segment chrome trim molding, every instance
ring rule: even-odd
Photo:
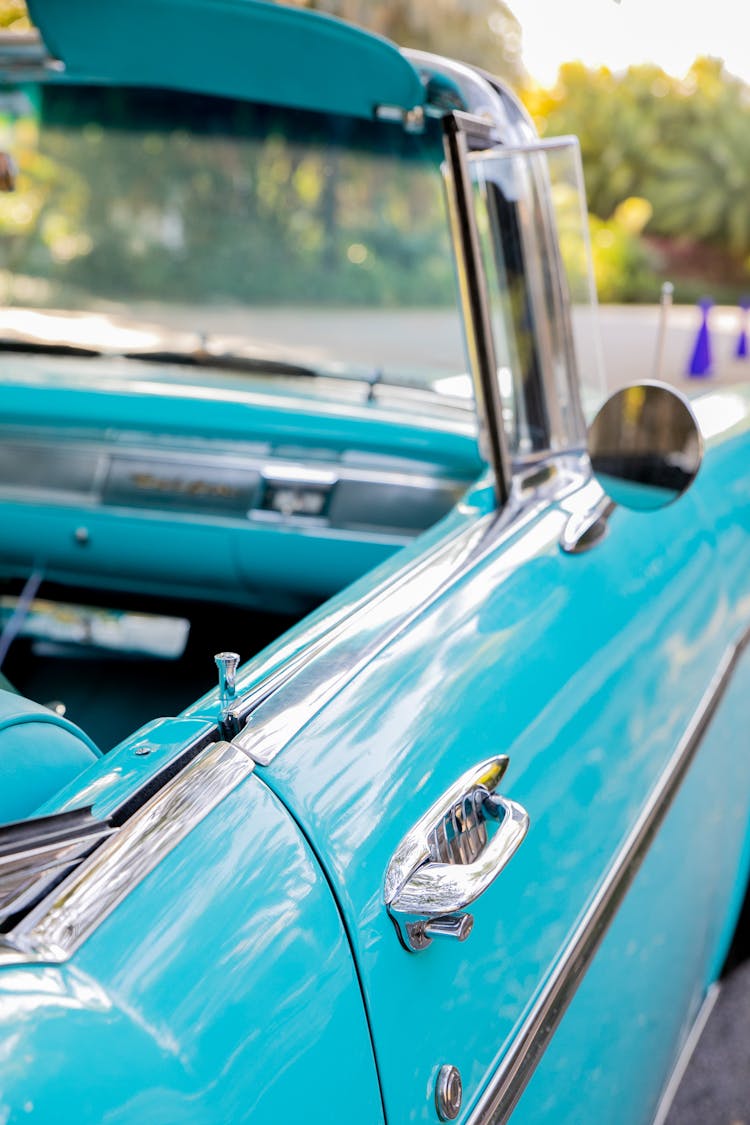
[[[468,352],[480,427],[480,444],[494,472],[497,503],[500,509],[507,503],[511,489],[511,470],[500,395],[489,298],[473,199],[473,190],[469,166],[469,148],[459,115],[450,113],[443,120],[444,148],[446,158],[444,172],[449,217]]]
[[[508,755],[498,755],[466,771],[422,816],[398,845],[387,868],[384,886],[384,903],[405,948],[416,952],[427,948],[435,936],[448,936],[464,941],[473,927],[473,917],[462,912],[491,885],[515,853],[528,831],[529,818],[522,806],[497,794],[496,790],[508,766]],[[488,831],[488,824],[498,822],[492,835]]]
[[[472,482],[473,474],[445,470],[441,465],[384,456],[382,463],[362,466],[335,459],[312,466],[263,450],[242,453],[221,447],[214,450],[161,445],[155,436],[151,447],[139,443],[56,437],[40,429],[38,436],[19,437],[0,428],[0,501],[40,502],[45,504],[83,506],[94,510],[136,512],[138,516],[166,513],[172,519],[228,521],[245,527],[273,522],[302,529],[311,526],[333,533],[352,531],[364,536],[391,535],[402,544],[446,514]],[[284,512],[268,504],[271,492],[279,487],[294,492],[322,490],[321,509],[310,516],[303,510]]]
[[[255,765],[247,755],[227,742],[215,742],[205,749],[183,770],[170,780],[65,880],[55,890],[52,895],[26,914],[13,930],[0,936],[0,964],[38,962],[62,963],[67,960],[95,929],[124,899],[226,796],[252,773]]]
[[[588,509],[584,507],[577,511],[572,511],[560,538],[560,546],[562,551],[568,554],[579,554],[584,553],[603,540],[608,530],[608,521],[617,506],[605,494]]]
[[[314,627],[306,637],[298,637],[257,668],[252,687],[246,688],[229,717],[240,731],[232,741],[261,765],[268,766],[317,711],[458,581],[486,557],[523,531],[548,509],[581,486],[580,465],[572,462],[569,470],[561,469],[529,496],[520,487],[502,513],[483,516],[438,545],[416,565],[409,565],[359,601],[331,614],[320,632]],[[276,696],[282,685],[286,688],[282,697]],[[399,612],[388,612],[392,603]],[[362,633],[371,637],[363,643]]]
[[[467,1119],[467,1125],[505,1125],[531,1078],[630,886],[683,781],[745,649],[750,646],[750,627],[741,638],[726,651],[681,740],[563,953],[498,1068]]]
[[[280,659],[275,669],[261,668],[257,684],[243,695],[229,717],[241,729],[233,741],[259,764],[268,765],[316,711],[320,709],[343,685],[351,680],[411,621],[462,573],[492,528],[494,515],[483,517],[430,554],[419,564],[399,574],[376,591],[333,616],[328,627],[286,660]],[[411,594],[417,607],[376,632],[372,640],[363,644],[359,631],[370,631],[387,603],[394,598],[402,603],[410,601]],[[330,659],[319,670],[315,669],[314,660],[330,655]],[[277,701],[274,697],[282,686],[286,687],[283,698]],[[262,705],[264,710],[256,718],[254,714]]]
[[[74,868],[103,840],[117,831],[109,820],[97,820],[88,809],[80,809],[56,815],[31,819],[27,822],[0,826],[0,926],[38,899],[65,875]]]
[[[519,111],[517,100],[511,98],[505,89],[501,88],[475,67],[438,55],[410,48],[403,48],[402,53],[421,74],[427,83],[433,78],[447,79],[463,102],[461,109],[486,121],[494,129],[497,143],[510,144],[521,144],[528,140],[529,120],[523,111]]]

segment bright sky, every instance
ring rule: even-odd
[[[545,85],[551,84],[561,61],[581,59],[588,65],[604,64],[612,69],[621,69],[632,63],[653,61],[678,78],[683,75],[697,55],[713,55],[724,59],[729,70],[750,82],[750,7],[745,0],[642,0],[520,0],[508,0],[509,6],[521,23],[523,34],[523,59],[532,76]]]

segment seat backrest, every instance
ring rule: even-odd
[[[0,824],[22,819],[33,814],[35,810],[102,755],[99,749],[76,725],[47,708],[10,691],[0,689]]]

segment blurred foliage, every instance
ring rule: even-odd
[[[610,219],[604,220],[596,216],[590,216],[590,232],[593,261],[599,299],[605,302],[655,300],[658,293],[660,280],[657,275],[655,258],[640,236],[641,227],[633,224],[632,217],[633,211],[643,211],[641,205],[646,204],[646,213],[650,215],[651,207],[645,200],[630,197],[617,206]]]
[[[504,0],[286,0],[287,3],[326,12],[387,37],[400,45],[446,55],[479,66],[516,84],[520,82],[524,73],[521,61],[521,31],[519,23]]]
[[[677,299],[690,300],[708,287],[717,299],[734,299],[750,287],[750,88],[712,58],[699,58],[684,79],[676,79],[655,65],[632,66],[622,74],[574,63],[564,64],[551,90],[528,85],[521,62],[521,29],[505,0],[281,0],[299,6],[321,10],[370,29],[404,45],[462,58],[525,88],[524,98],[542,135],[576,134],[580,138],[590,214],[591,242],[600,297],[606,300],[654,300],[663,276],[675,282]],[[0,231],[7,236],[9,221],[35,229],[38,244],[55,245],[57,258],[105,254],[96,248],[114,240],[105,220],[95,237],[86,231],[80,202],[71,195],[84,170],[79,152],[68,175],[66,210],[49,201],[56,173],[42,160],[23,202],[2,202]],[[314,217],[330,205],[331,185],[325,174],[280,161],[294,179],[276,183],[276,213],[268,222],[269,247],[282,236],[275,229],[282,206],[290,208],[299,239],[297,253],[311,254],[321,234]],[[380,233],[351,231],[349,246],[366,248],[355,289],[364,293],[381,275],[389,300],[401,301],[395,282],[386,279],[376,247],[386,243],[385,225]],[[0,0],[0,27],[18,29],[29,27],[24,0]],[[425,253],[430,237],[400,225],[398,237]],[[425,281],[424,299],[448,291],[436,272]],[[303,218],[303,202],[312,203],[312,218]],[[254,172],[262,202],[261,168]],[[33,156],[25,154],[25,176]]]
[[[580,140],[592,226],[592,242],[599,286],[604,299],[655,299],[658,273],[676,281],[678,298],[689,299],[708,284],[718,296],[733,298],[750,282],[750,87],[726,71],[718,59],[698,58],[683,80],[675,79],[654,65],[637,65],[620,74],[572,63],[561,66],[556,85],[550,90],[531,88],[524,97],[542,135],[576,134]],[[645,222],[633,225],[621,209],[636,197],[646,202]]]
[[[84,308],[101,298],[182,302],[336,304],[384,306],[451,304],[455,289],[439,165],[442,155],[439,131],[417,138],[394,126],[292,113],[199,95],[57,87],[41,92],[30,87],[6,96],[0,108],[0,135],[12,148],[20,170],[16,192],[0,195],[0,287],[5,301]]]
[[[25,0],[0,0],[0,28],[18,31],[28,30],[31,26],[26,7]]]

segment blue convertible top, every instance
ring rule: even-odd
[[[391,42],[320,13],[254,0],[29,0],[30,12],[50,52],[63,62],[69,79],[93,79],[123,84],[180,88],[312,110],[370,118],[379,104],[409,110],[424,103],[424,88],[416,70]]]

